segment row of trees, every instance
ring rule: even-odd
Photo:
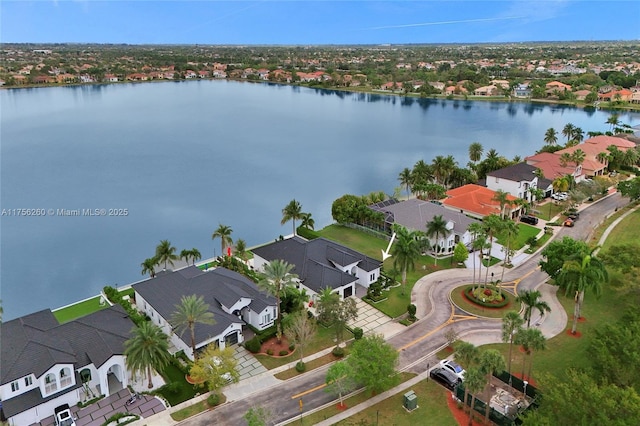
[[[179,258],[184,259],[188,264],[190,260],[195,264],[195,261],[200,260],[202,256],[198,249],[194,248],[189,250],[185,249],[180,252],[180,257],[176,253],[176,248],[167,240],[161,240],[156,248],[154,256],[146,259],[141,263],[142,271],[142,275],[148,274],[153,278],[156,274],[156,267],[163,264],[163,269],[166,269],[168,265],[174,266],[174,262]]]

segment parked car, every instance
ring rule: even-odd
[[[75,419],[72,414],[68,404],[64,404],[54,409],[54,420],[56,426],[76,426]]]
[[[564,222],[564,226],[567,227],[573,227],[574,225],[574,220],[570,219],[572,218],[567,218]]]
[[[462,381],[454,373],[447,369],[440,367],[436,367],[430,371],[430,377],[435,381],[440,383],[452,391]]]
[[[537,225],[539,220],[538,218],[533,216],[527,215],[523,215],[520,217],[520,221],[531,225]]]
[[[466,371],[464,368],[454,361],[445,359],[440,362],[440,366],[454,373],[459,379],[464,380],[464,376]]]
[[[568,199],[568,194],[565,192],[559,192],[561,193],[556,193],[552,194],[551,198],[552,198],[559,201],[564,201]]]
[[[568,220],[569,219],[570,219],[575,222],[575,221],[579,219],[579,213],[577,212],[572,212],[567,215]]]

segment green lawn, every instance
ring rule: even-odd
[[[317,232],[323,237],[330,240],[335,241],[360,252],[370,257],[378,260],[382,260],[382,250],[386,250],[388,245],[388,241],[374,236],[361,231],[336,224],[332,224]]]
[[[61,324],[84,316],[108,307],[108,303],[100,304],[100,300],[101,296],[97,296],[95,297],[52,312],[56,318]]]
[[[614,228],[601,248],[604,252],[613,245],[616,245],[628,243],[638,243],[640,240],[640,209],[628,215],[616,228]]]
[[[564,210],[563,205],[559,204],[549,200],[546,204],[537,206],[536,209],[538,212],[536,216],[546,221],[548,221]]]
[[[526,242],[530,237],[535,236],[540,232],[540,229],[523,223],[518,223],[519,233],[511,243],[511,248],[514,250],[518,250],[525,246]],[[503,233],[499,233],[496,237],[496,241],[503,246],[507,246],[507,241],[506,237]]]
[[[172,383],[178,383],[173,391],[166,388],[160,389],[159,393],[173,406],[193,398],[196,393],[203,393],[208,390],[205,388],[197,388],[186,381],[184,373],[175,366],[171,364],[168,364],[161,373],[167,384]]]

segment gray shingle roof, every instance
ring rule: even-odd
[[[124,341],[129,338],[133,323],[121,307],[114,306],[64,324],[59,324],[49,309],[41,311],[1,324],[1,384],[5,384],[30,374],[40,376],[55,364],[66,363],[73,364],[75,369],[94,363],[97,368],[113,355],[122,354]]]
[[[470,224],[479,221],[463,214],[446,208],[444,206],[427,201],[416,199],[411,199],[383,207],[375,206],[370,207],[377,211],[385,211],[391,213],[395,222],[409,229],[426,231],[426,223],[432,221],[435,216],[442,215],[444,220],[453,222],[454,226],[454,232],[460,235],[464,234]]]
[[[523,162],[497,170],[487,173],[488,177],[489,176],[506,179],[517,182],[524,181],[529,181],[533,180],[535,176],[534,173],[537,168],[524,162]]]
[[[155,277],[133,285],[134,290],[138,293],[166,320],[170,321],[182,297],[191,295],[202,296],[203,300],[210,306],[210,310],[214,315],[215,325],[199,324],[195,329],[196,345],[220,334],[232,324],[243,324],[242,320],[236,316],[225,312],[220,306],[231,307],[243,297],[252,299],[251,308],[259,313],[268,306],[276,306],[275,298],[266,295],[259,290],[257,285],[242,275],[224,268],[217,268],[211,271],[204,272],[193,266],[176,271],[160,274]],[[182,334],[181,339],[190,347],[190,337],[187,332]]]
[[[307,241],[297,236],[276,242],[251,250],[258,256],[268,261],[280,259],[294,265],[292,272],[298,275],[303,284],[314,291],[319,292],[323,289],[329,287],[334,289],[355,282],[357,278],[336,268],[335,264],[342,266],[357,263],[358,267],[366,271],[371,271],[380,267],[381,262],[349,248],[323,238]]]

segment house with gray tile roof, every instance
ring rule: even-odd
[[[201,296],[214,316],[215,324],[197,324],[195,328],[196,351],[211,343],[221,348],[244,341],[243,326],[248,324],[261,331],[273,325],[277,314],[276,300],[259,289],[256,284],[241,274],[222,268],[203,271],[193,265],[176,271],[162,271],[153,278],[134,284],[135,298],[138,309],[146,314],[169,336],[176,351],[182,350],[193,360],[189,331],[179,335],[174,332],[175,325],[171,324],[171,319],[183,297],[192,295]]]
[[[292,272],[299,276],[299,286],[305,289],[313,300],[324,288],[330,288],[344,298],[355,295],[356,283],[366,288],[380,277],[381,261],[374,259],[354,250],[324,238],[320,238],[308,241],[298,236],[294,237],[278,241],[253,249],[254,259],[254,267],[258,270],[263,270],[265,264],[277,259],[283,260],[290,264],[294,265]]]
[[[531,203],[534,197],[531,193],[531,189],[538,188],[538,178],[535,173],[538,168],[525,162],[521,162],[498,170],[492,171],[487,173],[486,182],[486,186],[490,189],[496,191],[501,190],[510,194],[515,197],[524,199]],[[547,188],[541,188],[543,191]]]
[[[418,199],[410,199],[405,201],[391,200],[369,206],[374,211],[383,213],[385,216],[385,227],[389,233],[394,223],[398,224],[408,229],[417,231],[426,232],[427,223],[433,220],[435,216],[442,216],[447,223],[447,228],[451,231],[448,236],[439,238],[437,242],[434,239],[429,241],[432,247],[437,244],[440,248],[440,253],[452,253],[456,244],[460,241],[467,246],[471,245],[472,236],[467,230],[470,224],[479,221],[462,213],[448,209],[440,204],[430,201],[426,201]]]
[[[129,337],[134,324],[120,306],[113,306],[63,324],[59,323],[50,310],[39,311],[1,324],[0,395],[3,416],[7,418],[10,425],[30,425],[52,415],[55,408],[63,404],[74,405],[91,397],[94,389],[100,394],[107,396],[127,386],[130,378],[125,365],[124,343]]]

